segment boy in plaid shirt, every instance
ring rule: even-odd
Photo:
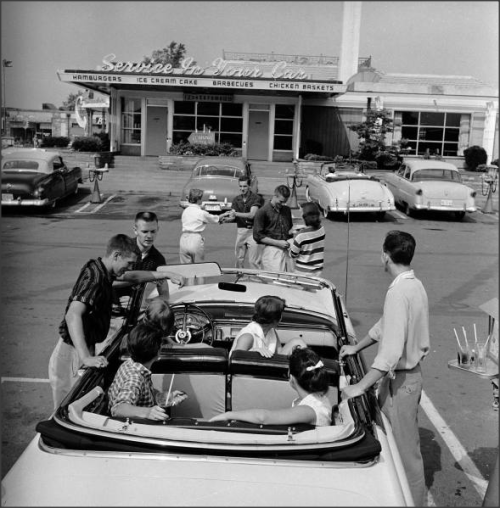
[[[164,331],[157,327],[146,322],[141,322],[133,328],[129,334],[127,345],[130,356],[119,368],[111,385],[108,394],[111,416],[144,418],[154,420],[166,420],[168,416],[164,408],[181,402],[188,397],[181,391],[175,391],[170,394],[168,402],[166,401],[167,393],[158,391],[153,387],[150,368],[159,356]]]

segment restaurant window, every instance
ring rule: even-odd
[[[291,151],[293,148],[293,133],[295,110],[295,105],[276,105],[275,108],[274,137],[274,150],[284,150]]]
[[[183,141],[187,142],[190,134],[197,131],[201,132],[206,131],[214,132],[216,143],[222,143],[229,142],[236,148],[242,148],[243,116],[243,108],[242,104],[232,103],[183,101],[174,101],[173,128],[173,143],[177,144]]]
[[[458,113],[434,112],[396,112],[395,119],[401,118],[401,137],[407,139],[412,154],[423,155],[428,150],[431,155],[439,154],[443,156],[455,156],[459,155],[459,144],[461,132],[461,123],[464,125],[462,114]]]
[[[132,144],[141,145],[141,99],[122,98],[121,101],[122,119],[121,123],[122,135],[122,143],[127,144]]]

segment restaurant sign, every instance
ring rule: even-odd
[[[215,144],[215,132],[204,131],[202,132],[193,132],[189,135],[188,140],[190,144],[199,144],[208,145]]]
[[[245,78],[261,78],[266,77],[275,79],[294,80],[311,79],[311,75],[305,71],[302,67],[282,61],[278,62],[246,63],[239,65],[217,57],[210,66],[203,67],[196,64],[193,58],[187,57],[180,61],[180,67],[174,67],[170,64],[156,63],[154,61],[148,64],[144,63],[116,61],[116,55],[110,54],[103,57],[103,65],[97,69],[105,72],[124,73],[165,75],[175,76],[218,77]]]
[[[287,91],[300,93],[305,92],[342,93],[346,92],[346,85],[322,81],[295,81],[263,79],[237,79],[181,76],[162,76],[119,74],[93,71],[57,71],[59,78],[62,82],[77,83],[87,83],[107,85],[137,85],[158,87],[163,85],[165,88],[178,87],[205,88],[227,88],[239,91],[243,90],[250,91]]]
[[[183,100],[186,101],[210,102],[234,102],[234,95],[214,94],[201,94],[183,93]]]

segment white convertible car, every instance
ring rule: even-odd
[[[477,210],[475,203],[476,191],[462,183],[461,175],[456,166],[450,163],[432,159],[416,159],[414,160],[405,160],[398,170],[387,175],[384,179],[394,195],[397,204],[402,207],[408,216],[414,215],[419,211],[432,211],[453,213],[458,220],[462,220],[467,212],[473,212]]]
[[[373,175],[366,175],[357,165],[349,165],[345,166],[332,163],[325,163],[318,172],[307,176],[307,186],[305,191],[306,199],[317,203],[323,211],[325,218],[332,213],[373,213],[378,220],[382,219],[387,211],[395,210],[394,197],[386,185]]]
[[[190,277],[192,284],[180,288],[170,284],[170,302],[175,312],[175,330],[170,339],[179,345],[167,345],[167,337],[159,359],[152,366],[152,381],[158,389],[184,390],[189,399],[173,407],[166,422],[112,417],[107,409],[107,391],[119,366],[128,357],[124,343],[128,333],[140,317],[147,291],[142,287],[136,289],[122,327],[108,340],[102,352],[110,363],[105,370],[90,368],[83,371],[81,379],[51,417],[37,424],[37,435],[2,481],[2,506],[391,506],[413,506],[413,501],[389,423],[379,409],[374,393],[347,400],[340,400],[338,351],[343,344],[356,342],[355,334],[341,296],[331,282],[316,277],[242,269],[221,269],[215,262],[164,267]],[[229,409],[290,407],[296,392],[288,384],[288,359],[280,354],[266,359],[256,352],[238,351],[229,356],[228,352],[238,331],[251,320],[255,302],[261,295],[275,295],[286,299],[286,308],[277,332],[282,343],[300,337],[321,356],[330,374],[329,397],[333,404],[333,423],[330,427],[258,425],[235,421],[209,423],[212,416]],[[344,369],[353,382],[364,375],[366,369],[362,356],[347,357]]]

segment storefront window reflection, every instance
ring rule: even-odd
[[[187,142],[189,137],[192,132],[205,130],[213,132],[215,136],[215,142],[220,143],[229,142],[236,148],[242,148],[243,116],[243,106],[239,103],[235,103],[191,101],[175,101],[174,106],[173,129],[173,143],[177,144],[182,141]]]
[[[293,147],[293,127],[295,111],[295,105],[276,105],[275,108],[274,142],[274,150],[282,150],[291,151]]]
[[[122,120],[121,124],[122,128],[122,144],[135,144],[140,145],[141,141],[141,124],[142,120],[141,111],[141,100],[139,99],[121,98]]]
[[[412,150],[411,154],[423,155],[428,149],[431,155],[438,154],[445,156],[457,156],[459,151],[460,128],[462,115],[458,113],[424,112],[396,112],[396,116],[401,114],[401,137],[407,139]]]

